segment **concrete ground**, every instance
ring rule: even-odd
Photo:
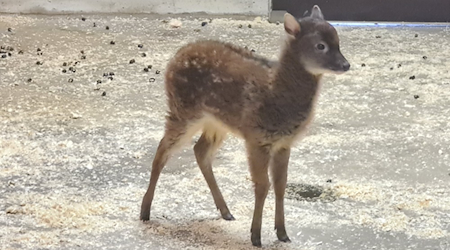
[[[168,16],[85,16],[85,22],[78,16],[32,16],[0,15],[0,43],[7,58],[0,59],[0,249],[251,249],[249,229],[253,210],[253,193],[242,142],[234,137],[228,139],[219,153],[215,166],[216,177],[236,221],[221,220],[189,146],[173,157],[160,178],[149,223],[141,223],[138,218],[141,199],[148,185],[151,161],[162,132],[166,106],[163,79],[166,63],[181,45],[200,38],[215,38],[245,46],[261,55],[276,59],[283,34],[283,27],[258,18],[238,17],[229,18],[179,17],[182,26],[174,29]],[[265,206],[262,237],[264,249],[352,250],[371,249],[393,249],[450,250],[450,90],[450,28],[370,28],[338,27],[342,51],[353,66],[347,74],[325,76],[316,118],[306,138],[294,148],[290,164],[286,206],[286,225],[292,244],[278,243],[273,229],[274,195],[270,192]]]

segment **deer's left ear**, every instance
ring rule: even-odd
[[[322,19],[323,21],[324,17],[322,13],[321,10],[318,5],[314,5],[312,9],[311,17],[313,18]]]

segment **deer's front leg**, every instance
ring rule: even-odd
[[[262,216],[264,203],[267,195],[270,184],[268,174],[268,168],[270,157],[269,151],[267,148],[247,143],[248,158],[250,170],[254,184],[255,198],[255,204],[253,218],[251,228],[251,241],[254,246],[261,247],[261,234]]]
[[[277,231],[277,236],[280,241],[287,242],[291,242],[286,232],[285,226],[284,209],[284,199],[287,177],[288,164],[290,156],[290,148],[283,148],[273,153],[272,164],[271,168],[274,190],[276,199],[275,222],[275,228]]]

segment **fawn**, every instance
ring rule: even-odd
[[[216,152],[225,138],[227,133],[231,132],[245,140],[249,167],[254,184],[255,200],[254,211],[251,229],[251,241],[254,246],[261,247],[261,230],[263,206],[269,189],[269,164],[276,198],[275,225],[278,239],[284,242],[290,241],[285,229],[284,208],[284,198],[290,149],[295,141],[304,133],[313,116],[314,110],[320,87],[321,76],[325,73],[342,73],[349,70],[350,65],[340,52],[338,35],[335,29],[325,20],[319,7],[315,4],[310,16],[298,20],[288,13],[284,17],[284,27],[287,34],[286,44],[278,61],[274,62],[255,55],[249,51],[231,44],[208,40],[195,42],[182,47],[168,64],[165,76],[165,84],[169,110],[166,117],[165,134],[159,144],[152,166],[150,183],[142,202],[140,220],[149,221],[151,206],[157,181],[163,168],[171,155],[201,130],[202,134],[194,147],[196,160],[209,187],[216,205],[224,220],[234,220],[219,189],[212,171],[212,163]]]

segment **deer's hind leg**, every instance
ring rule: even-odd
[[[168,116],[166,123],[166,127],[164,136],[161,140],[158,147],[153,161],[152,166],[150,181],[147,191],[142,201],[140,217],[141,220],[145,221],[149,220],[152,201],[154,196],[155,189],[161,172],[167,162],[169,158],[173,153],[190,139],[197,131],[195,127],[188,126],[188,122],[184,120],[180,120],[176,118]]]
[[[230,212],[228,208],[220,190],[218,186],[212,170],[212,163],[218,148],[220,147],[226,135],[225,131],[215,128],[211,126],[205,126],[202,134],[198,141],[194,147],[194,150],[197,162],[209,187],[215,203],[221,214],[223,219],[228,220],[234,220],[234,218]]]

